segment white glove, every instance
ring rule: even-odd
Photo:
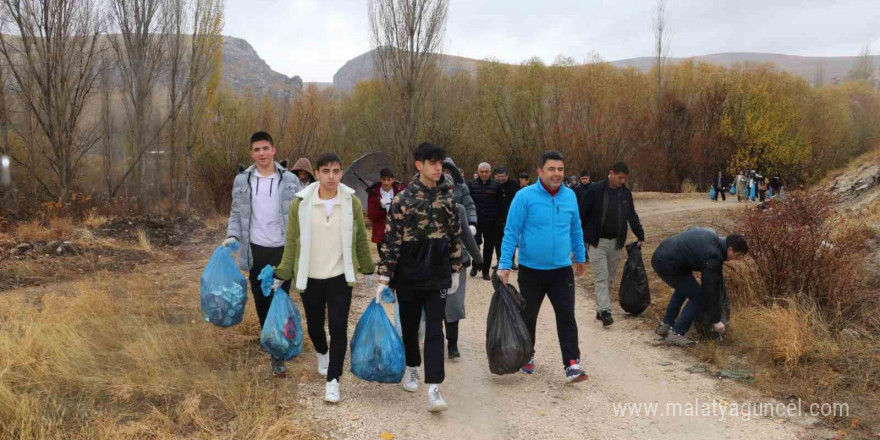
[[[371,288],[374,284],[375,278],[374,274],[368,274],[370,275],[365,275],[364,278],[365,284],[367,288]]]
[[[724,335],[725,331],[726,333],[726,328],[724,323],[722,322],[718,322],[713,324],[713,326],[716,332],[720,335]]]
[[[223,245],[221,246],[228,247],[234,243],[238,242],[238,240],[234,237],[228,237],[220,244]]]
[[[380,304],[381,300],[381,295],[384,290],[388,287],[387,284],[379,283],[376,287],[375,298],[375,302]]]
[[[452,273],[451,276],[451,287],[447,290],[447,295],[453,294],[458,290],[459,286],[459,274],[457,273]]]
[[[469,228],[472,234],[472,235],[476,236],[477,232],[476,227],[473,225],[469,225]]]
[[[277,278],[274,278],[272,286],[272,290],[273,292],[280,288],[285,281]]]

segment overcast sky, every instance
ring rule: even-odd
[[[480,59],[490,57],[517,63],[536,55],[550,63],[560,54],[584,61],[593,51],[608,61],[650,55],[653,36],[650,22],[655,0],[450,0],[444,53]],[[672,36],[669,56],[682,57],[722,52],[769,52],[796,55],[834,56],[856,55],[866,42],[873,41],[873,53],[880,53],[880,0],[668,0],[668,14]],[[246,39],[273,69],[289,76],[298,75],[305,81],[331,82],[334,72],[347,61],[370,49],[366,0],[227,0],[225,34]]]

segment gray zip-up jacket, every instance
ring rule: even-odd
[[[467,184],[456,165],[451,158],[447,157],[444,161],[443,165],[444,169],[449,169],[453,185],[453,196],[456,203],[464,205],[467,215],[467,224],[476,226],[478,220],[476,207]]]
[[[227,236],[236,238],[241,245],[238,252],[239,266],[242,270],[249,271],[253,263],[250,246],[251,219],[253,215],[252,206],[252,192],[251,181],[256,168],[255,164],[236,175],[233,185],[231,209],[228,223]],[[275,189],[281,191],[280,194],[278,210],[282,217],[282,226],[279,233],[284,237],[288,220],[289,208],[296,195],[302,188],[302,184],[296,175],[290,172],[276,162],[275,164],[276,172],[280,177]]]

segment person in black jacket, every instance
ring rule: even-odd
[[[713,179],[712,185],[715,189],[716,193],[714,200],[717,202],[719,196],[721,197],[722,201],[726,201],[727,180],[723,176],[723,172],[719,171],[717,176]]]
[[[495,251],[496,257],[500,262],[501,254],[501,244],[503,240],[503,233],[511,203],[514,197],[520,188],[519,183],[509,179],[509,173],[507,167],[501,166],[495,169],[493,178],[500,184],[501,192],[500,202],[498,216],[498,225],[500,232],[496,242]],[[518,270],[518,266],[515,261],[515,253],[511,270]]]
[[[602,321],[604,327],[614,323],[611,311],[610,291],[612,280],[615,278],[621,252],[627,237],[627,224],[631,228],[640,243],[645,241],[645,234],[635,209],[631,192],[625,185],[629,172],[628,166],[623,162],[618,162],[612,166],[607,179],[591,184],[579,203],[580,207],[580,214],[585,240],[588,246],[588,258],[592,265],[594,276],[594,287],[596,299],[596,319]]]
[[[483,248],[483,261],[482,272],[484,280],[490,280],[489,271],[492,264],[492,256],[501,235],[500,228],[499,215],[502,193],[500,183],[491,178],[492,170],[491,165],[484,162],[478,166],[479,178],[468,183],[469,190],[477,210],[477,233],[476,237],[478,244],[482,242]],[[476,276],[476,267],[470,270],[471,276]]]
[[[591,184],[591,181],[588,170],[581,170],[579,180],[579,185],[574,189],[578,200],[579,201],[584,197],[589,188]]]
[[[664,282],[675,290],[670,300],[663,320],[654,332],[664,338],[670,345],[689,347],[696,343],[685,336],[698,315],[705,309],[718,334],[724,334],[725,326],[721,319],[722,312],[721,295],[721,287],[723,279],[723,262],[739,260],[748,253],[748,246],[744,236],[734,233],[722,239],[714,230],[706,228],[693,228],[666,239],[659,245],[652,257],[652,268]],[[697,271],[701,272],[702,284],[698,283],[693,273]],[[681,310],[687,298],[687,305]]]

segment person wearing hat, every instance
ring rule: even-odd
[[[367,190],[368,206],[367,211],[367,215],[372,224],[372,232],[371,241],[377,244],[377,248],[381,251],[381,246],[384,240],[386,220],[388,210],[394,198],[397,194],[405,189],[404,185],[395,180],[392,170],[388,168],[383,168],[380,172],[380,180],[372,185]]]
[[[311,164],[308,158],[300,157],[296,162],[291,170],[293,172],[298,176],[303,187],[304,187],[316,181],[314,174],[312,173],[312,169]]]

